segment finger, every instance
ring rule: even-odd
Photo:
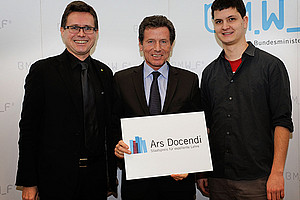
[[[271,200],[277,200],[276,194],[277,193],[273,191],[272,193],[271,191]]]
[[[188,175],[188,173],[184,173],[186,174],[179,174],[179,176],[183,179],[187,177]]]
[[[117,157],[122,159],[123,157],[124,159],[124,154],[121,152],[116,148],[115,147],[115,152],[114,152]]]
[[[116,155],[119,157],[124,158],[124,152],[117,149],[116,151]]]
[[[205,191],[206,189],[204,185],[204,183],[201,183],[199,186],[201,191]]]
[[[285,194],[284,195],[284,191],[283,189],[280,193],[280,198],[284,198]]]
[[[272,199],[272,195],[271,192],[268,191],[267,194],[267,199],[270,200]]]
[[[280,191],[276,191],[278,192],[275,192],[276,198],[276,200],[280,200]]]
[[[205,196],[209,196],[208,182],[203,180],[203,181],[200,185],[200,189],[201,193]]]
[[[131,154],[131,150],[130,152],[127,147],[128,147],[124,142],[120,141],[119,142],[116,146],[115,149],[115,155],[117,156],[121,155],[119,156],[123,156],[124,152],[130,154]],[[122,146],[123,145],[125,146]]]
[[[120,141],[119,142],[116,146],[116,147],[119,151],[124,153],[131,154],[131,150],[130,152],[129,147],[130,146],[126,145],[122,140]]]
[[[30,200],[28,193],[26,193],[22,195],[22,199],[25,200]]]
[[[208,181],[206,179],[204,182],[204,186],[207,187],[208,187]]]
[[[181,178],[181,174],[172,174],[171,177],[176,178]]]
[[[131,151],[127,149],[122,147],[118,147],[117,149],[119,153],[120,152],[121,154],[128,153],[126,154],[131,154]]]
[[[129,146],[122,140],[120,140],[118,144],[120,144],[118,145],[126,149],[129,149]]]
[[[208,189],[204,187],[202,190],[202,194],[205,196],[209,196],[209,190]]]
[[[182,180],[187,177],[188,174],[173,174],[173,177],[175,177],[177,181],[180,180]]]
[[[176,181],[181,180],[182,179],[179,174],[172,174],[171,177]]]
[[[173,177],[175,181],[179,181],[183,179],[178,177]]]
[[[172,174],[171,177],[172,175],[180,178],[186,178],[188,175],[188,173],[184,173],[186,174]]]

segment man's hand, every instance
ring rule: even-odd
[[[123,159],[124,157],[124,153],[131,154],[131,151],[129,150],[129,146],[124,143],[123,140],[120,140],[116,146],[115,149],[115,154],[118,158]]]
[[[38,191],[37,186],[32,186],[34,187],[23,187],[22,194],[22,200],[37,200],[38,198]]]
[[[175,180],[177,181],[182,180],[188,176],[188,173],[184,174],[172,174],[171,177]]]
[[[284,198],[284,179],[283,174],[280,173],[276,174],[271,173],[268,179],[267,184],[267,199],[270,200],[279,200],[283,198]]]
[[[201,178],[196,180],[197,182],[197,188],[199,189],[203,196],[209,197],[209,192],[208,183],[208,179],[206,178]]]
[[[274,154],[272,168],[267,183],[267,199],[270,200],[279,200],[284,197],[284,179],[283,175],[285,163],[287,152],[289,141],[289,137],[290,133],[288,129],[280,126],[276,126],[275,128],[274,135]]]

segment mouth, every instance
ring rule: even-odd
[[[153,57],[158,58],[163,57],[163,55],[159,54],[152,54]]]
[[[234,33],[232,32],[224,32],[226,33],[222,33],[222,35],[230,35]]]
[[[80,44],[84,44],[88,42],[87,40],[74,40],[75,43]]]

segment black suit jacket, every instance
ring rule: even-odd
[[[116,100],[116,104],[115,107],[117,115],[121,118],[144,116],[150,115],[149,109],[147,105],[144,88],[143,65],[130,68],[117,72],[114,76],[114,84]],[[189,71],[171,66],[168,62],[169,68],[169,73],[168,82],[165,100],[162,111],[162,114],[168,114],[190,112],[200,111],[200,96],[198,75]],[[191,190],[195,192],[194,180],[192,176],[183,181],[176,181],[169,177],[171,180],[166,182],[165,186],[174,187],[173,190]],[[125,181],[125,176],[123,176],[122,187],[122,197],[124,193],[135,195],[138,190],[143,191],[143,184],[136,184],[130,188],[126,186],[137,180],[129,181]],[[121,139],[121,131],[119,127],[119,139]],[[129,200],[131,197],[126,195]],[[149,191],[145,193],[150,193]]]
[[[78,165],[80,154],[80,138],[82,137],[83,127],[82,97],[80,88],[75,88],[69,73],[70,65],[69,54],[66,50],[60,55],[38,61],[32,65],[25,81],[25,93],[20,123],[19,156],[16,185],[25,186],[37,186],[42,193],[54,192],[63,199],[70,199],[76,188],[79,167]],[[90,61],[95,72],[94,76],[100,81],[100,86],[94,84],[95,89],[97,113],[97,118],[100,129],[100,133],[97,139],[99,144],[98,152],[94,156],[99,156],[103,161],[103,166],[101,170],[106,174],[106,156],[109,161],[109,166],[111,178],[111,183],[115,183],[115,167],[113,159],[113,147],[111,142],[109,130],[111,118],[112,86],[112,71],[104,64],[96,60],[91,58]],[[106,142],[107,148],[104,147]],[[53,191],[53,188],[58,188]]]

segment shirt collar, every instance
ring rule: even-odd
[[[245,54],[246,54],[253,57],[254,55],[255,50],[255,46],[249,41],[247,42],[248,44],[248,46],[244,53]]]
[[[242,56],[243,57],[246,53],[248,56],[252,56],[253,58],[255,51],[255,47],[250,41],[246,42],[248,43],[248,46],[244,52]],[[219,57],[224,58],[222,59],[226,59],[225,57],[225,53],[224,49],[223,49]]]
[[[161,73],[161,74],[164,78],[168,79],[168,76],[169,66],[167,62],[165,62],[165,64],[158,70],[157,71]],[[152,70],[154,69],[152,68],[145,62],[144,63],[144,78],[146,78],[150,75],[151,75],[152,72],[156,70]]]
[[[80,62],[84,62],[88,64],[90,67],[90,61],[91,63],[90,58],[90,56],[89,56],[83,61],[82,61],[77,58],[66,49],[67,54],[70,64],[72,70],[76,68]]]

